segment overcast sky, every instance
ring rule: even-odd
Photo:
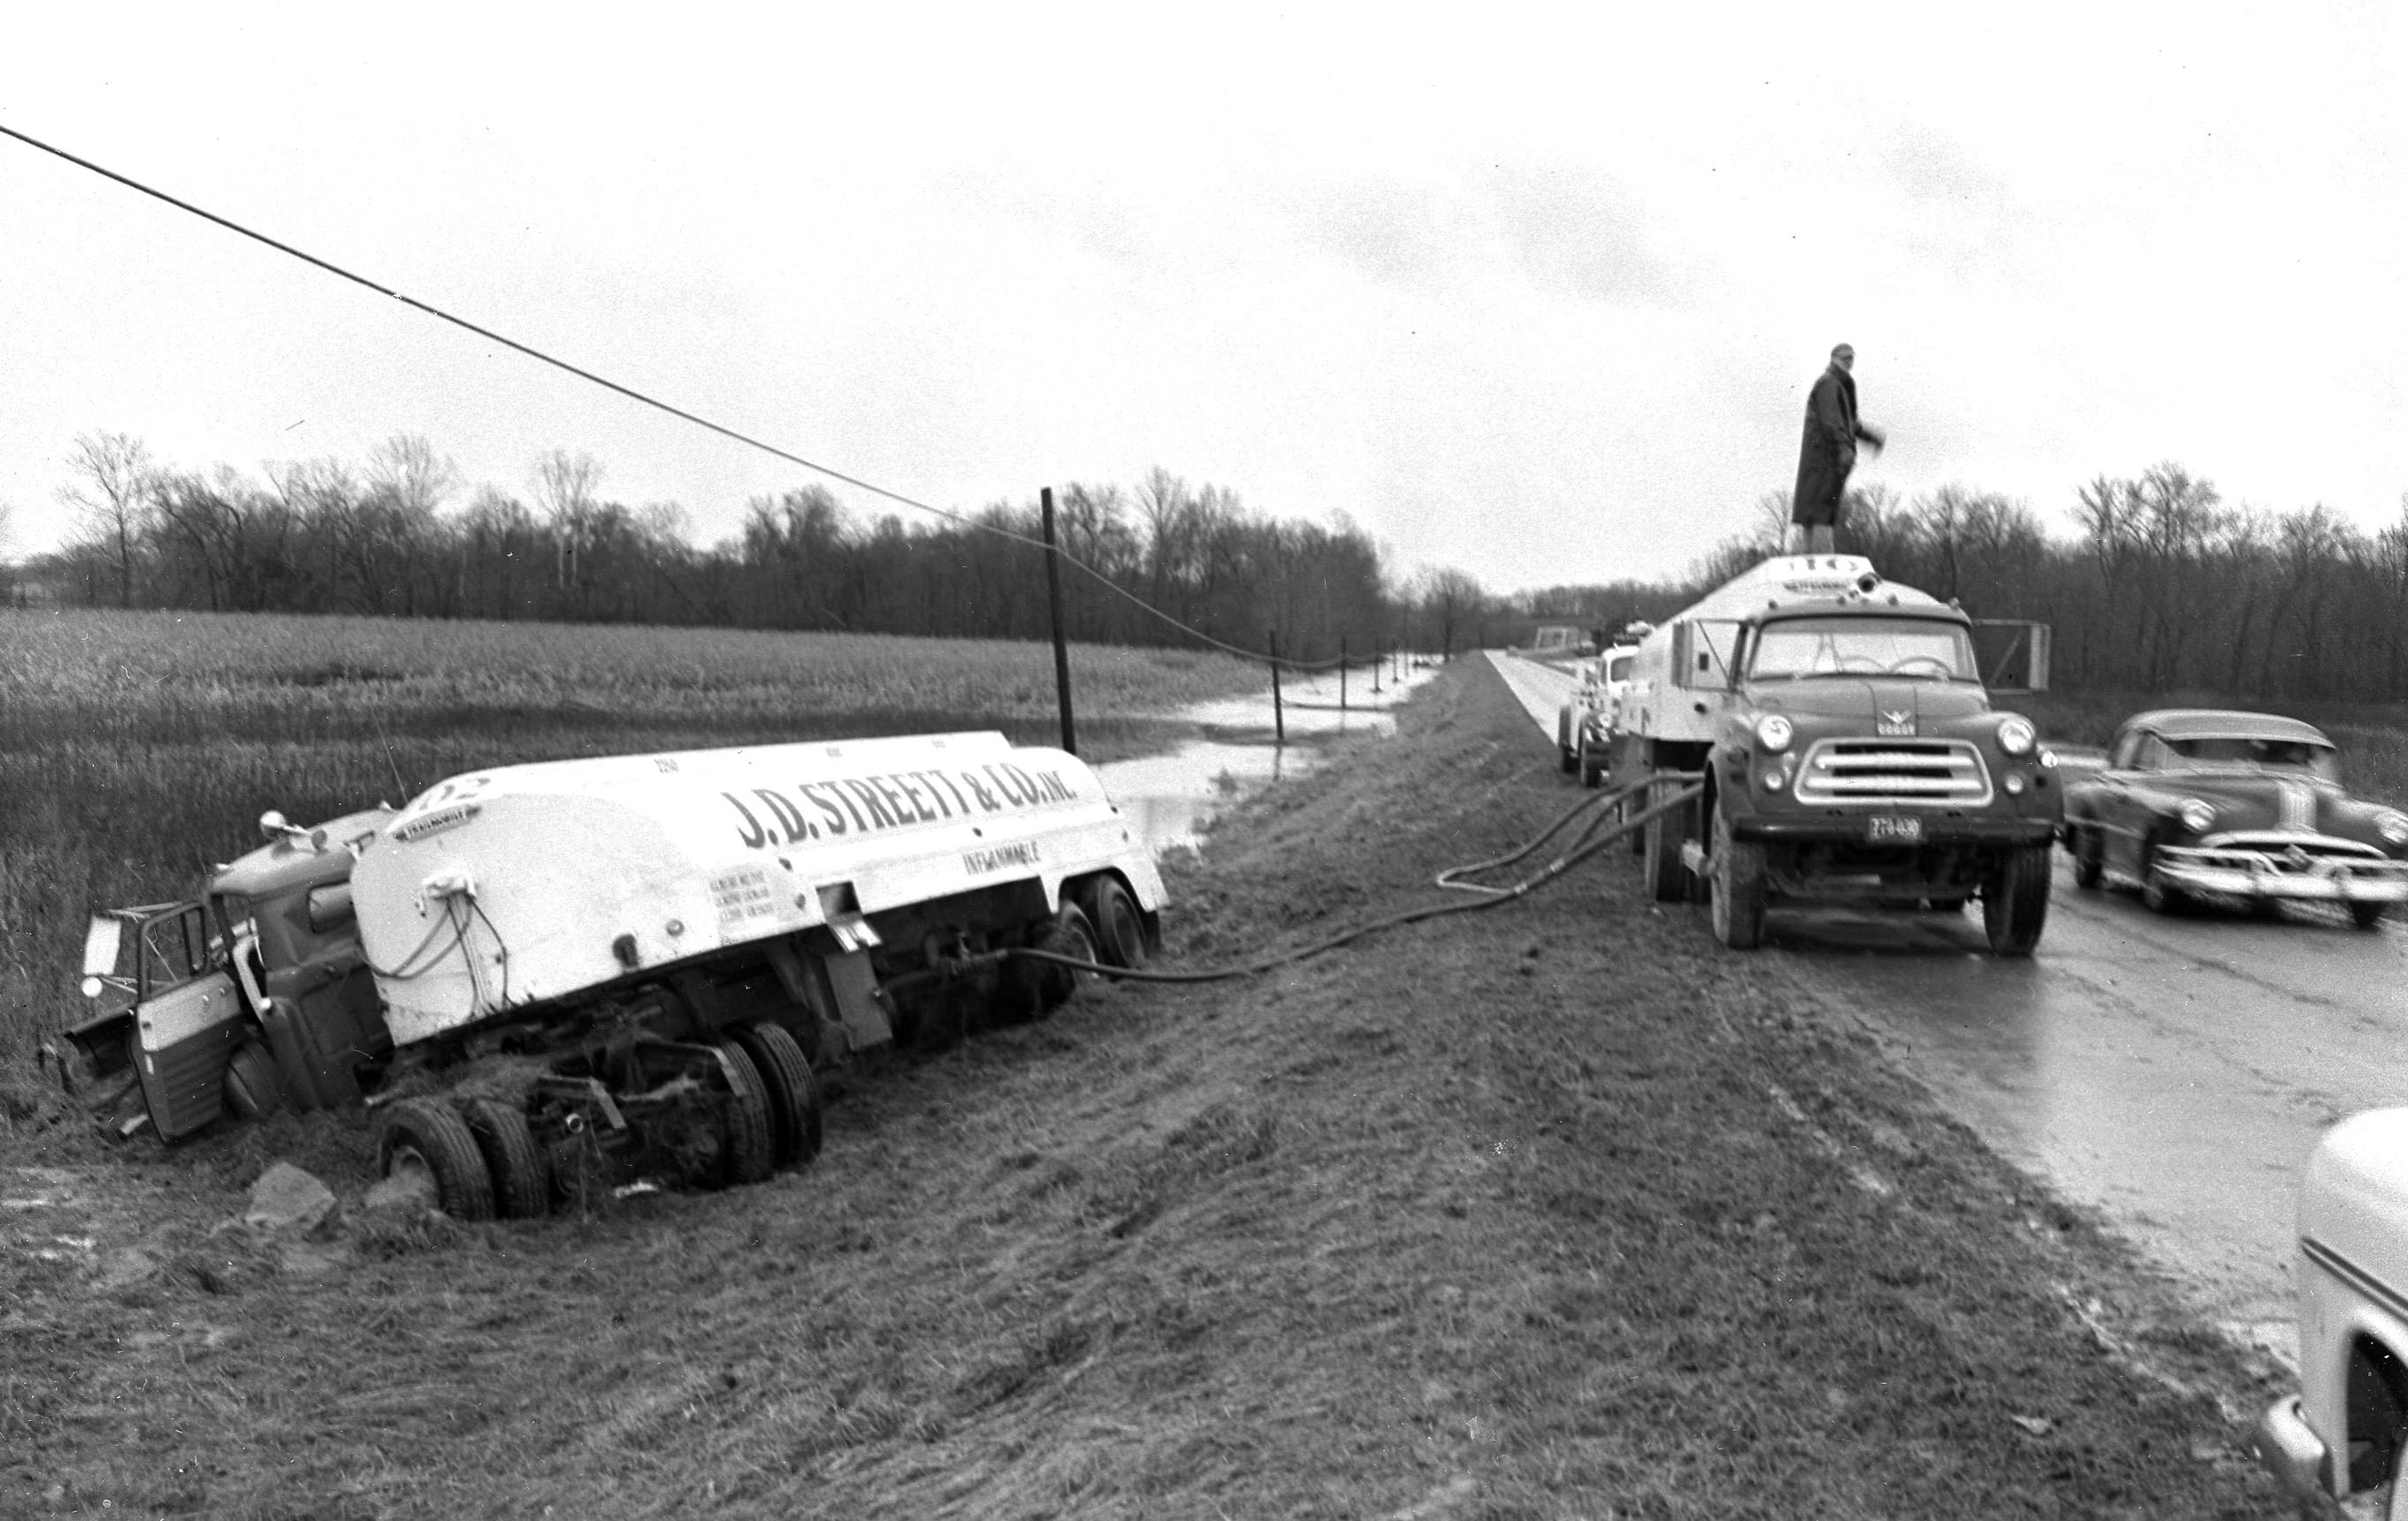
[[[47,7],[12,15],[0,71],[0,121],[504,333],[903,494],[962,509],[1071,480],[1132,482],[1155,464],[1283,517],[1351,517],[1392,550],[1398,569],[1453,565],[1500,589],[1678,572],[1793,477],[1804,395],[1834,341],[1853,342],[1864,413],[1893,445],[1857,473],[1910,495],[1950,481],[2006,492],[2060,518],[2081,481],[2178,459],[2236,501],[2286,509],[2321,500],[2371,527],[2400,516],[2408,467],[2408,24],[2399,5],[1805,7],[878,7],[571,8],[518,21],[519,7]],[[23,146],[0,138],[0,491],[21,555],[70,530],[54,495],[78,432],[122,430],[179,466],[364,455],[394,432],[423,434],[467,479],[523,494],[545,450],[591,452],[612,500],[681,503],[703,543],[733,531],[748,497],[810,481],[808,473],[595,389]],[[889,509],[839,487],[857,519]]]

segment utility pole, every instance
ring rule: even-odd
[[[1060,551],[1055,538],[1054,492],[1050,485],[1040,491],[1042,535],[1046,549],[1050,610],[1062,746],[1067,753],[1076,755],[1075,729],[1059,567]]]

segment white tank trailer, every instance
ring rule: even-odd
[[[198,900],[117,910],[95,917],[87,943],[84,989],[103,1010],[44,1048],[64,1081],[114,1105],[114,1126],[178,1141],[222,1117],[366,1103],[376,1113],[385,1172],[423,1178],[450,1213],[466,1218],[541,1214],[572,1182],[749,1182],[811,1157],[820,1137],[818,1074],[888,1042],[939,1048],[982,1024],[1039,1017],[1071,996],[1079,974],[1012,952],[1031,948],[1128,969],[1159,947],[1162,884],[1148,852],[1087,766],[1060,750],[1013,747],[1000,733],[969,733],[564,761],[494,768],[449,778],[396,811],[380,807],[304,830],[266,814],[267,844],[211,874]]]

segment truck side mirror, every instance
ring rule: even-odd
[[[117,968],[122,935],[122,921],[112,915],[95,915],[89,924],[81,970],[86,974],[85,993],[87,997],[96,996],[97,990],[93,984],[98,977],[114,972]]]

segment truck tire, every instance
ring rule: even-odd
[[[1765,851],[1762,843],[1733,839],[1729,823],[1718,806],[1715,811],[1712,857],[1711,918],[1716,940],[1734,950],[1754,950],[1760,946],[1766,908]]]
[[[730,1090],[723,1109],[724,1176],[730,1184],[748,1184],[765,1181],[776,1169],[776,1151],[768,1091],[759,1070],[742,1046],[733,1040],[719,1041],[717,1048],[724,1059],[723,1073],[730,1081]]]
[[[1054,954],[1089,961],[1100,960],[1096,933],[1086,915],[1074,904],[1065,902],[1040,936],[1037,947]],[[1036,1017],[1044,1018],[1076,995],[1082,973],[1054,963],[1038,963]]]
[[[2389,905],[2381,900],[2372,901],[2359,900],[2350,902],[2348,908],[2354,927],[2363,931],[2376,930],[2385,916]]]
[[[466,1099],[460,1107],[491,1174],[497,1215],[504,1220],[541,1218],[550,1212],[552,1198],[552,1172],[549,1155],[536,1141],[523,1111],[490,1097]]]
[[[2097,829],[2077,827],[2069,827],[2069,846],[2073,858],[2073,882],[2078,889],[2090,890],[2098,887],[2103,876],[2103,839]]]
[[[275,1113],[284,1106],[285,1093],[272,1055],[263,1040],[254,1037],[243,1040],[231,1055],[223,1079],[224,1098],[228,1106],[248,1120],[257,1121]]]
[[[1605,757],[1590,754],[1584,745],[1580,753],[1579,767],[1580,781],[1584,787],[1593,789],[1601,785],[1606,768]]]
[[[1114,967],[1131,969],[1142,969],[1148,955],[1143,922],[1132,898],[1117,879],[1108,876],[1097,879],[1089,897],[1088,911],[1099,955],[1096,958]]]
[[[1557,733],[1558,766],[1560,773],[1572,774],[1577,768],[1577,758],[1570,734],[1570,726],[1567,715],[1559,711]]]
[[[823,1141],[823,1121],[817,1083],[798,1041],[784,1026],[766,1018],[737,1028],[735,1038],[752,1058],[765,1085],[774,1137],[774,1160],[779,1167],[805,1165],[817,1155]]]
[[[1689,810],[1685,807],[1669,811],[1649,820],[1643,827],[1643,855],[1642,875],[1653,899],[1659,902],[1686,901],[1691,892],[1690,874],[1681,859],[1684,826]],[[1658,789],[1651,789],[1644,806],[1654,806]]]
[[[452,1217],[467,1223],[493,1220],[495,1208],[493,1181],[485,1158],[466,1121],[447,1101],[430,1097],[398,1100],[384,1112],[379,1123],[378,1155],[380,1173],[387,1178],[415,1174],[432,1184],[439,1210]]]
[[[1984,923],[1990,950],[1997,955],[2024,956],[2031,954],[2042,935],[2048,906],[2054,847],[2045,843],[2013,847],[2006,852],[1984,890]]]

